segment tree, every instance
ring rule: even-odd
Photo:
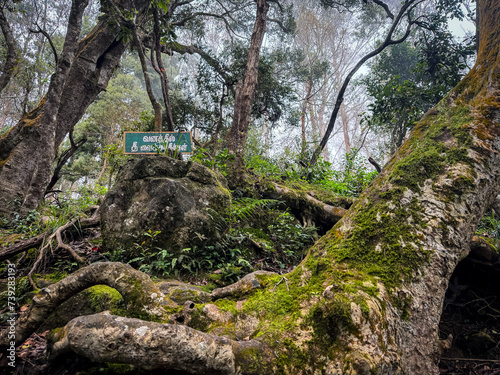
[[[5,41],[7,49],[6,53],[6,57],[3,66],[1,70],[0,81],[0,93],[6,87],[13,75],[16,67],[18,63],[18,55],[17,48],[13,33],[9,23],[5,15],[4,11],[6,7],[4,0],[0,5],[0,27],[2,31]]]
[[[334,108],[324,135],[320,143],[315,150],[309,162],[311,166],[315,164],[321,152],[326,146],[333,130],[335,123],[343,102],[346,91],[351,80],[356,73],[363,65],[367,61],[376,56],[389,46],[404,42],[410,34],[414,26],[425,26],[425,17],[419,14],[419,8],[426,0],[406,0],[401,3],[400,8],[393,14],[387,2],[379,1],[374,1],[373,6],[380,6],[379,11],[383,12],[390,21],[390,25],[384,36],[383,40],[379,42],[375,48],[361,58],[353,68],[349,72],[345,78],[338,92]],[[354,3],[332,0],[326,0],[322,2],[329,6],[352,6]],[[376,13],[371,13],[374,9],[368,6],[368,16]],[[364,4],[369,4],[365,0]]]
[[[265,0],[257,0],[257,10],[255,23],[251,39],[245,72],[243,80],[236,85],[236,91],[233,120],[228,136],[229,153],[234,154],[233,181],[237,184],[244,185],[244,170],[245,166],[244,159],[244,155],[251,110],[257,85],[260,50],[266,29],[267,17],[267,13],[269,9],[269,3]]]
[[[434,104],[438,102],[459,82],[467,67],[467,60],[474,52],[475,46],[454,42],[452,36],[437,25],[437,29],[430,32],[420,31],[414,47],[408,41],[392,46],[380,54],[372,68],[371,74],[363,80],[367,87],[369,95],[373,97],[373,101],[369,106],[371,112],[367,119],[368,125],[378,133],[387,133],[389,137],[389,154],[393,153],[401,144],[413,126]]]
[[[199,374],[241,374],[312,373],[316,372],[370,374],[381,373],[438,374],[439,347],[438,323],[448,282],[458,262],[467,256],[473,232],[483,214],[500,190],[500,172],[498,168],[500,88],[500,7],[496,0],[479,0],[480,20],[480,41],[476,65],[444,99],[425,115],[370,187],[331,230],[311,247],[307,256],[296,269],[284,276],[261,272],[252,273],[231,286],[214,290],[210,295],[211,303],[199,306],[189,300],[182,306],[177,306],[143,275],[117,263],[96,263],[41,291],[26,314],[16,322],[17,343],[21,343],[59,303],[75,293],[97,283],[110,285],[121,291],[132,315],[172,322],[165,324],[105,314],[77,317],[51,336],[50,351],[52,358],[70,351],[100,362],[130,363],[146,369],[163,368]],[[0,343],[7,343],[5,330]]]
[[[73,0],[63,50],[59,58],[46,95],[35,109],[25,114],[13,128],[0,139],[0,216],[9,217],[14,211],[24,214],[30,210],[36,208],[42,199],[51,176],[51,166],[59,145],[80,119],[89,105],[106,86],[114,71],[126,46],[122,38],[121,30],[117,29],[106,16],[92,30],[87,37],[79,41],[83,13],[88,1]],[[136,3],[144,9],[148,4],[148,0]],[[120,6],[130,4],[125,1]]]

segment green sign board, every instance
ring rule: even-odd
[[[165,153],[166,149],[169,149],[175,152],[182,153],[192,153],[192,140],[190,132],[124,132],[124,154],[150,154]]]

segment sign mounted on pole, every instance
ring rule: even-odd
[[[192,138],[190,132],[124,132],[124,154],[153,154],[164,153],[168,149],[178,153],[192,153]]]

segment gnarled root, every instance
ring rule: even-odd
[[[97,362],[107,362],[131,364],[147,370],[164,369],[181,371],[193,374],[220,374],[229,375],[239,373],[251,374],[247,361],[252,360],[248,353],[253,352],[264,353],[263,345],[256,340],[239,342],[204,333],[182,325],[163,324],[105,314],[96,314],[76,318],[71,321],[63,328],[55,332],[49,339],[49,358],[53,358],[66,352],[71,351]]]
[[[16,345],[24,342],[44,321],[61,303],[80,292],[94,285],[107,285],[117,290],[122,296],[127,306],[127,310],[133,312],[138,315],[164,318],[166,314],[163,305],[176,305],[163,295],[147,275],[134,269],[130,266],[120,263],[104,262],[102,263],[95,263],[83,268],[68,276],[62,280],[43,289],[33,298],[33,302],[28,311],[16,321]],[[0,346],[7,344],[7,330],[0,332]]]

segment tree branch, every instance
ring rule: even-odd
[[[30,28],[29,31],[32,33],[40,33],[46,37],[51,47],[54,57],[55,64],[57,65],[58,61],[58,57],[56,49],[53,43],[52,39],[48,33],[44,30],[37,24],[38,30],[35,30]]]

